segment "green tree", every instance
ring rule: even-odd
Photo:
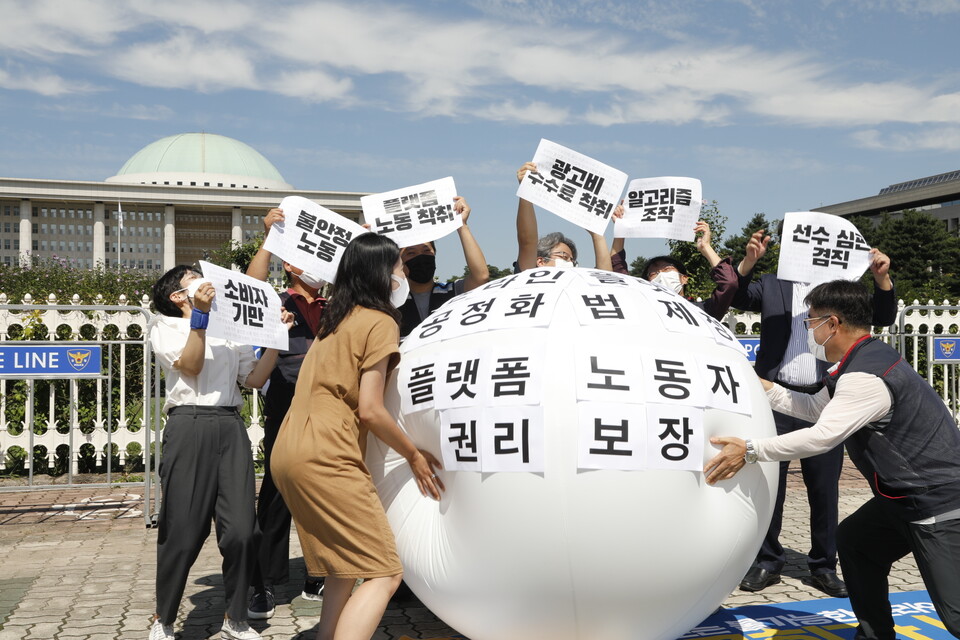
[[[226,242],[209,254],[209,262],[228,269],[235,264],[242,272],[246,272],[253,258],[264,242],[265,234],[261,232],[256,234],[249,240],[243,243],[233,240]]]
[[[629,274],[633,276],[638,278],[642,277],[642,271],[648,259],[644,256],[638,256],[630,263],[629,270]]]
[[[29,293],[37,304],[43,304],[50,294],[56,295],[59,304],[69,303],[73,295],[79,295],[81,304],[96,304],[98,294],[102,296],[102,304],[117,304],[121,295],[125,296],[130,303],[139,304],[144,293],[149,295],[153,284],[160,275],[159,271],[126,267],[106,269],[101,263],[93,268],[80,267],[74,260],[57,257],[45,258],[33,258],[31,266],[11,265],[0,265],[0,293],[7,294],[7,303],[20,303],[24,295]]]
[[[908,210],[901,215],[884,214],[876,228],[865,235],[865,239],[888,255],[891,260],[891,272],[894,278],[898,297],[909,302],[915,299],[926,302],[929,298],[939,302],[945,298],[954,300],[960,297],[960,238],[948,231],[942,221],[924,211]]]
[[[711,268],[697,248],[695,242],[669,240],[670,255],[685,265],[690,279],[686,288],[686,294],[695,298],[708,296],[714,290],[714,284],[709,275]],[[699,219],[705,221],[711,227],[712,243],[715,247],[726,231],[727,217],[720,213],[717,201],[715,200],[702,207]],[[637,260],[631,263],[631,273],[633,273]]]
[[[488,264],[487,266],[489,274],[489,279],[492,280],[509,275],[513,275],[514,272],[512,267],[503,269]],[[468,266],[465,266],[462,275],[454,275],[448,278],[449,283],[465,278],[471,274]]]
[[[724,241],[721,255],[725,254],[731,257],[735,265],[745,256],[746,246],[752,234],[761,229],[766,230],[766,235],[771,235],[771,240],[767,247],[767,251],[763,258],[758,262],[754,272],[757,275],[767,273],[776,273],[779,257],[779,244],[778,221],[769,221],[763,213],[755,213],[751,220],[742,228],[740,233],[729,237]]]

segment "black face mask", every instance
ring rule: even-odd
[[[421,254],[407,261],[405,264],[408,270],[408,276],[412,281],[422,284],[433,281],[434,276],[436,269],[436,261],[434,255],[426,254]]]

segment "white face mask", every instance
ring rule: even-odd
[[[681,281],[681,274],[677,271],[669,270],[671,271],[662,271],[655,276],[652,281],[672,290],[678,294],[681,294],[684,286]]]
[[[205,283],[209,283],[211,281],[202,277],[198,277],[190,282],[185,288],[178,290],[179,291],[185,291],[188,298],[192,299],[195,295],[200,286]]]
[[[819,325],[807,329],[807,345],[810,352],[817,359],[826,362],[830,362],[827,357],[825,351],[825,344],[833,337],[832,333],[822,344],[817,343],[814,335],[814,331],[825,323],[830,319],[826,319]]]
[[[554,258],[555,268],[563,269],[572,268],[575,266],[573,262],[565,260],[558,258]]]
[[[298,277],[303,284],[310,288],[318,290],[326,284],[325,281],[307,271],[303,271]]]
[[[391,276],[392,280],[399,283],[399,287],[391,292],[390,302],[394,307],[398,308],[404,304],[408,297],[410,290],[409,284],[406,278],[402,278],[392,273]]]

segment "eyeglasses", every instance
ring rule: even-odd
[[[549,254],[550,259],[558,259],[567,261],[573,263],[574,266],[577,266],[577,261],[570,254],[563,252],[554,252]]]
[[[647,275],[649,280],[653,280],[656,276],[663,272],[680,272],[675,266],[669,265],[657,270],[650,270]]]
[[[822,315],[824,316],[812,317],[804,318],[803,322],[806,328],[809,329],[811,328],[811,323],[818,320],[829,319],[831,315]]]

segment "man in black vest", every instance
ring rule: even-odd
[[[275,611],[274,586],[286,583],[289,578],[289,544],[291,515],[282,497],[273,482],[270,467],[271,452],[283,420],[292,400],[301,364],[316,334],[325,301],[318,292],[325,283],[284,261],[283,266],[290,286],[280,294],[283,307],[294,314],[295,322],[289,333],[289,348],[280,354],[265,390],[264,413],[264,474],[257,502],[257,561],[252,580],[253,593],[248,609],[248,617],[252,619],[269,619]],[[263,280],[267,279],[272,254],[261,247],[247,268],[247,275]],[[304,599],[318,600],[323,587],[323,580],[307,576],[302,591]],[[265,235],[269,233],[273,223],[284,219],[282,209],[271,209],[264,218]]]
[[[733,437],[710,438],[723,449],[703,468],[708,484],[732,478],[746,462],[791,460],[818,454],[844,442],[851,459],[870,484],[874,497],[841,523],[837,535],[839,555],[853,610],[859,621],[856,638],[886,640],[896,639],[887,582],[892,563],[912,552],[940,619],[951,634],[960,639],[960,429],[936,391],[901,358],[898,352],[870,334],[873,310],[869,294],[858,282],[836,281],[816,286],[805,299],[810,309],[806,320],[810,350],[820,359],[833,363],[820,391],[812,395],[793,391],[762,379],[773,410],[815,421],[814,426],[783,435],[751,441]]]
[[[753,278],[753,268],[765,252],[769,237],[761,230],[753,234],[746,248],[745,256],[738,268],[740,281],[731,306],[761,313],[760,344],[754,369],[759,376],[794,390],[814,393],[827,368],[827,363],[817,361],[808,349],[805,326],[801,323],[807,309],[803,299],[813,287],[809,284],[782,280],[772,273]],[[835,597],[846,597],[847,589],[836,573],[837,558],[836,533],[839,517],[839,479],[843,464],[843,448],[837,448],[803,459],[800,465],[810,507],[811,548],[806,559],[811,574],[801,580]],[[779,539],[781,529],[789,461],[780,465],[778,492],[771,523],[755,562],[740,583],[740,590],[758,591],[781,581],[780,572],[787,557]],[[893,282],[889,274],[890,259],[877,249],[872,249],[871,270],[874,280],[872,325],[887,326],[896,320],[897,304]],[[775,412],[774,416],[778,435],[811,427],[809,421]]]

